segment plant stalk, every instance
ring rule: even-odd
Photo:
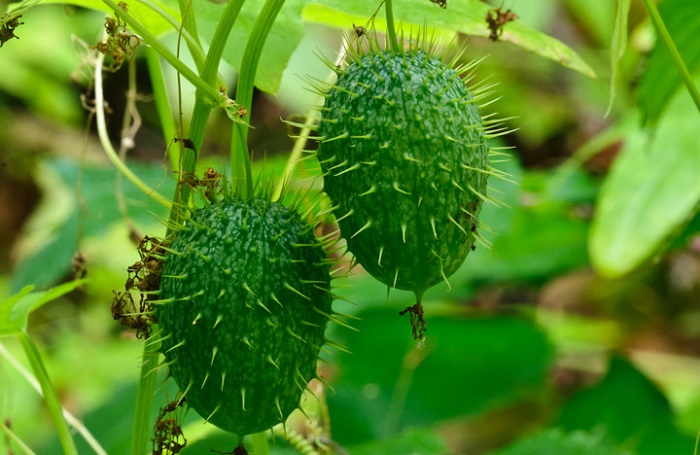
[[[387,24],[387,32],[389,39],[389,41],[392,51],[399,52],[401,49],[395,28],[394,20],[393,7],[392,0],[385,0],[385,13]]]
[[[236,93],[236,101],[247,110],[241,121],[234,123],[231,141],[231,161],[232,175],[234,179],[233,185],[237,193],[245,197],[253,196],[253,184],[250,158],[247,143],[248,130],[250,122],[252,100],[255,78],[260,58],[263,48],[276,17],[284,4],[286,0],[267,0],[262,9],[254,25],[244,52]]]
[[[131,448],[131,455],[142,455],[148,452],[148,446],[152,429],[151,416],[152,405],[156,387],[157,375],[154,370],[158,362],[159,355],[158,350],[159,343],[152,344],[146,341],[144,345],[134,418],[132,429]]]
[[[69,428],[63,416],[63,410],[56,392],[51,382],[38,350],[34,343],[26,332],[20,332],[16,334],[28,359],[36,378],[39,382],[43,395],[45,403],[56,427],[58,436],[65,455],[78,455],[77,449]]]
[[[668,51],[672,59],[698,110],[700,113],[700,92],[694,83],[693,79],[664,23],[655,3],[653,0],[642,0],[648,12],[658,36],[664,44]]]
[[[178,58],[163,44],[144,26],[126,11],[120,7],[112,0],[102,0],[106,5],[114,11],[115,15],[121,19],[149,45],[191,83],[205,96],[208,101],[214,105],[220,104],[221,100],[220,93],[214,88],[208,85],[193,71]]]

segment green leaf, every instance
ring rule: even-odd
[[[615,97],[619,66],[621,60],[627,47],[628,25],[628,19],[631,2],[631,0],[618,0],[615,24],[611,48],[611,70],[610,93],[610,97],[606,115],[610,112]]]
[[[277,92],[282,75],[292,54],[301,41],[304,33],[301,17],[301,13],[305,0],[287,0],[279,14],[265,44],[259,64],[254,84],[261,90],[273,94]],[[259,1],[247,1],[244,6],[230,35],[223,56],[224,60],[236,68],[240,68],[245,45],[249,37],[256,19],[265,2]],[[225,5],[205,0],[195,0],[194,4],[199,32],[205,41],[211,40]]]
[[[687,92],[682,89],[672,102],[669,110],[659,123],[653,136],[641,130],[630,133],[621,154],[615,162],[603,185],[598,199],[589,242],[589,249],[593,265],[601,274],[611,277],[621,276],[639,266],[659,251],[666,240],[687,221],[692,217],[700,200],[700,181],[697,177],[697,171],[700,167],[700,155],[697,151],[697,132],[700,125],[700,118]]]
[[[675,417],[667,400],[651,381],[626,360],[614,356],[607,374],[600,383],[573,396],[563,409],[557,423],[569,431],[602,428],[612,442],[623,445],[641,455],[653,455],[657,454],[678,455],[693,453],[694,439],[680,433],[674,423]]]
[[[374,441],[349,448],[348,452],[354,455],[398,454],[442,455],[446,453],[446,446],[445,442],[434,430],[420,429],[411,429],[397,436],[385,439]]]
[[[640,84],[638,94],[639,104],[641,108],[643,123],[653,125],[658,121],[672,96],[683,82],[663,42],[657,41]],[[678,50],[686,65],[691,72],[698,67],[700,60],[700,42],[697,38],[700,33],[700,17],[697,0],[665,0],[660,2],[658,6],[659,12]]]
[[[23,258],[12,276],[12,288],[17,290],[28,284],[34,284],[39,290],[50,286],[70,271],[79,235],[84,239],[103,235],[109,226],[117,222],[123,222],[116,195],[116,171],[110,167],[81,164],[73,160],[59,160],[50,161],[39,167],[36,180],[43,183],[42,191],[56,197],[51,204],[39,208],[50,221],[40,227],[45,231],[32,240],[37,247],[33,254]],[[123,180],[121,194],[126,201],[131,219],[139,227],[156,224],[158,216],[163,217],[167,214],[164,208],[146,196],[129,181]],[[174,182],[166,176],[161,164],[143,165],[129,163],[130,168],[145,181],[165,194],[172,194]],[[75,183],[82,180],[82,199],[80,207],[74,191]]]
[[[6,336],[15,334],[24,331],[27,327],[28,317],[31,312],[73,290],[86,282],[86,280],[76,280],[59,285],[46,291],[38,292],[31,292],[34,286],[26,286],[19,293],[4,299],[0,303],[0,336]]]
[[[144,3],[132,0],[125,2],[128,12],[140,22],[154,34],[158,36],[170,31],[174,31],[174,27]],[[42,3],[70,4],[109,13],[113,11],[100,0],[42,0]],[[179,21],[180,16],[179,10],[166,3],[159,0],[148,0]],[[174,1],[172,5],[177,4]]]
[[[487,317],[471,318],[439,316],[441,303],[432,300],[425,307],[428,330],[425,349],[417,349],[408,318],[397,315],[400,308],[388,308],[384,305],[367,309],[357,315],[363,320],[353,323],[360,332],[335,334],[344,337],[343,341],[354,355],[344,355],[334,358],[333,364],[339,363],[338,374],[333,384],[336,393],[328,397],[335,438],[342,444],[354,444],[380,437],[390,437],[409,427],[426,427],[446,419],[477,414],[532,397],[533,392],[544,387],[552,355],[551,348],[544,334],[531,322],[511,317]],[[384,300],[380,293],[377,298]]]
[[[615,447],[605,439],[605,433],[599,430],[593,431],[575,431],[568,433],[560,429],[550,429],[531,437],[525,438],[492,455],[619,455],[632,455],[632,452]]]
[[[456,33],[485,37],[490,35],[485,18],[491,7],[487,4],[477,0],[451,0],[446,9],[440,9],[426,0],[404,0],[394,5],[395,20],[399,22],[405,31],[415,30],[426,25],[452,37]],[[521,48],[557,62],[565,66],[591,77],[595,76],[594,72],[580,57],[575,51],[554,38],[530,28],[516,20],[505,25],[502,35],[499,40],[509,42]],[[370,17],[377,9],[377,2],[373,0],[315,0],[303,10],[304,21],[326,24],[351,31],[352,24],[365,25]],[[381,31],[387,28],[381,11],[374,22]]]

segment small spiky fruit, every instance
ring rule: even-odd
[[[489,149],[484,125],[474,98],[461,78],[462,72],[418,46],[402,51],[377,50],[352,55],[346,69],[337,69],[338,79],[327,93],[318,130],[319,138],[318,158],[324,173],[324,188],[337,210],[339,224],[348,246],[358,262],[374,277],[391,287],[414,291],[419,303],[425,290],[448,277],[461,266],[477,238],[478,217],[486,192]]]
[[[265,430],[285,420],[299,404],[301,394],[315,375],[319,349],[324,343],[324,329],[331,313],[330,266],[323,248],[314,235],[312,227],[294,210],[261,197],[247,201],[230,198],[194,212],[184,229],[179,232],[169,248],[161,278],[160,304],[156,307],[157,320],[162,330],[162,348],[171,374],[185,395],[187,404],[208,421],[240,437]]]

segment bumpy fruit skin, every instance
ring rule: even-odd
[[[450,276],[463,262],[474,244],[479,212],[485,195],[487,181],[488,149],[481,117],[471,94],[457,72],[439,58],[420,50],[407,50],[402,52],[378,51],[355,57],[344,70],[339,70],[338,80],[327,94],[320,124],[318,157],[324,174],[324,189],[337,208],[340,228],[353,255],[368,272],[388,286],[415,291],[419,299],[423,291]]]
[[[324,343],[324,332],[331,306],[329,265],[322,247],[307,224],[293,210],[259,197],[251,201],[228,200],[195,212],[184,230],[177,234],[163,268],[160,299],[165,302],[156,308],[157,320],[163,331],[162,350],[169,365],[169,372],[186,395],[187,404],[210,422],[241,437],[264,430],[285,420],[298,405],[301,395],[309,380],[315,377],[319,349]]]

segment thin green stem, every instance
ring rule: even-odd
[[[10,428],[2,422],[0,422],[0,430],[5,433],[7,442],[12,442],[21,450],[24,455],[35,455],[35,454],[28,445],[27,445]],[[7,447],[8,452],[6,453],[10,454],[15,453],[11,451],[11,446]]]
[[[158,352],[159,343],[151,343],[147,341],[144,345],[134,418],[132,429],[131,450],[131,455],[142,455],[148,452],[147,448],[150,438],[152,428],[151,417],[151,411],[157,383],[157,375],[154,370],[158,364],[159,350]]]
[[[162,43],[144,26],[126,11],[120,7],[112,0],[102,0],[108,7],[112,9],[117,16],[122,20],[150,46],[178,71],[184,77],[198,89],[213,105],[218,105],[221,101],[220,93],[217,89],[208,85],[193,71],[186,65]]]
[[[178,2],[182,19],[182,24],[178,28],[178,30],[183,36],[185,32],[193,36],[197,44],[193,45],[190,41],[186,40],[187,45],[190,52],[194,57],[198,49],[201,53],[201,45],[198,40],[199,34],[198,36],[195,15],[192,0],[180,0]],[[203,54],[200,54],[200,58],[194,58],[194,62],[198,72],[201,72],[204,61]]]
[[[278,200],[281,196],[285,185],[290,181],[296,165],[300,160],[307,143],[310,135],[313,129],[313,125],[309,123],[311,118],[319,110],[315,106],[323,103],[324,95],[318,94],[310,104],[313,106],[307,116],[307,126],[304,126],[296,137],[293,148],[286,164],[282,179],[278,183],[272,196],[273,201]],[[334,66],[340,66],[345,59],[349,43],[344,39],[339,52],[338,57],[334,63]],[[331,85],[337,76],[336,72],[331,70],[325,81],[327,84]]]
[[[649,14],[649,16],[656,30],[658,36],[664,44],[668,51],[692,98],[699,112],[700,112],[700,92],[694,83],[693,79],[684,62],[675,44],[666,27],[654,1],[652,0],[642,0]]]
[[[65,419],[85,440],[97,455],[108,455],[105,450],[79,419],[69,412],[67,409],[63,408],[62,411]],[[0,354],[30,385],[39,395],[43,397],[41,386],[37,379],[16,359],[2,343],[0,343]]]
[[[38,350],[36,346],[26,332],[19,332],[16,336],[20,342],[35,375],[41,387],[46,406],[56,427],[58,436],[65,455],[77,455],[78,453],[69,428],[63,416],[63,411],[57,394],[51,382]]]
[[[176,128],[165,82],[165,80],[159,55],[152,49],[150,48],[146,50],[146,59],[150,77],[153,93],[153,97],[162,130],[164,142],[168,144],[172,141],[176,133]],[[171,155],[171,164],[174,168],[177,164],[178,155]]]
[[[138,188],[151,198],[168,208],[172,207],[170,201],[149,186],[133,173],[119,157],[112,145],[108,135],[104,110],[104,97],[102,79],[102,66],[104,59],[104,54],[99,54],[95,63],[95,114],[99,140],[108,157],[117,169],[120,172]]]
[[[241,121],[234,123],[231,141],[231,165],[234,182],[234,187],[237,192],[245,197],[252,196],[253,190],[253,183],[250,158],[247,143],[248,130],[250,122],[251,108],[255,77],[263,48],[276,17],[284,4],[286,0],[267,0],[262,9],[254,25],[244,52],[236,93],[236,102],[247,110]]]
[[[393,52],[399,52],[401,49],[398,38],[396,33],[394,21],[393,8],[392,0],[385,0],[385,12],[387,24],[387,32],[389,39],[390,45]]]

